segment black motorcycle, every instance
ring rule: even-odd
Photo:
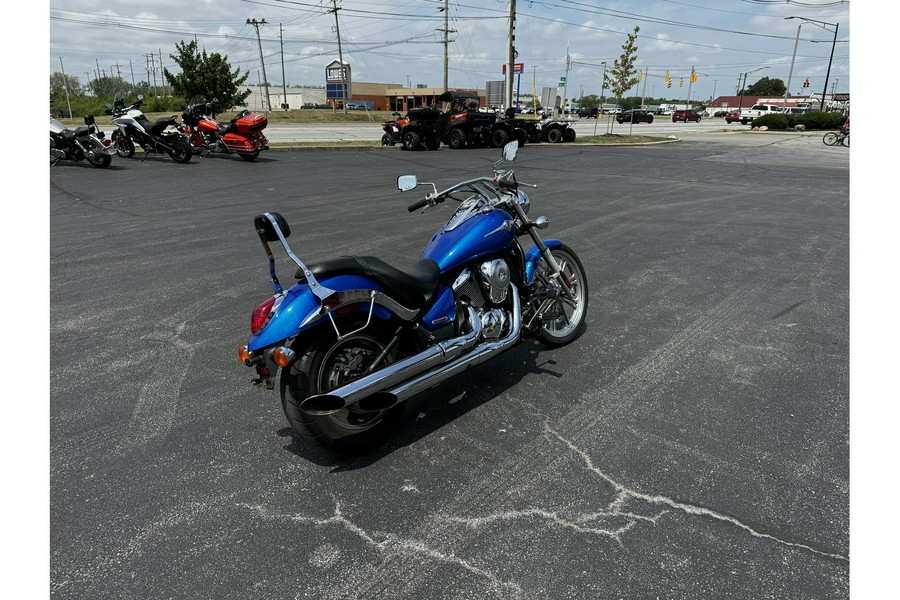
[[[127,107],[121,98],[117,98],[113,106],[107,105],[107,113],[113,116],[112,122],[118,129],[112,133],[112,142],[119,156],[129,158],[135,154],[135,144],[140,145],[145,152],[144,160],[152,152],[167,154],[176,162],[187,163],[191,161],[192,151],[188,138],[179,128],[176,116],[164,117],[152,122],[138,109],[143,103],[143,95],[138,95],[136,102]]]
[[[93,115],[88,115],[84,117],[85,126],[71,130],[55,118],[50,117],[50,166],[55,166],[60,160],[68,160],[77,161],[86,160],[95,167],[106,168],[111,164],[111,156],[116,153],[115,149],[105,137],[104,133],[96,127]]]

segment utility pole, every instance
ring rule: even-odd
[[[161,49],[158,49],[159,53],[160,67],[159,65],[160,74],[160,78],[163,89],[163,95],[166,96],[166,88],[163,65]]]
[[[339,53],[339,57],[341,77],[341,88],[342,106],[345,116],[347,112],[347,93],[346,74],[344,62],[342,56],[342,51],[339,27],[338,10],[340,10],[337,6],[337,0],[333,0],[333,8],[330,12],[334,12],[336,26],[335,27]]]
[[[136,89],[136,86],[134,76],[134,72],[133,65],[131,59],[129,59],[129,66],[130,66],[133,89]]]
[[[279,24],[280,45],[281,51],[281,62],[282,72],[283,86],[284,110],[288,110],[288,105],[286,89],[286,81],[284,65],[283,35],[283,29],[282,24]]]
[[[509,20],[507,58],[507,65],[505,97],[505,106],[507,110],[512,106],[513,98],[513,88],[514,64],[516,56],[515,43],[516,0],[509,0]]]
[[[561,111],[565,114],[565,106],[567,98],[568,75],[571,68],[571,60],[569,52],[569,46],[567,42],[566,59],[566,64],[564,80],[563,85],[563,95]]]
[[[252,19],[247,18],[246,23],[254,26],[256,30],[260,57],[262,68],[263,82],[265,86],[265,94],[267,110],[272,111],[269,95],[269,88],[266,73],[262,48],[261,44],[261,40],[259,32],[259,26],[267,23],[265,19],[258,21],[254,18]]]
[[[689,85],[687,102],[687,106],[690,111],[691,108],[691,104],[690,100],[693,80],[695,71],[694,70],[694,65],[692,65],[691,70],[691,74],[689,78]],[[687,121],[684,122],[687,123]]]
[[[66,97],[69,115],[70,120],[72,118],[72,114],[70,101],[68,87],[68,82],[65,73],[63,65],[62,56],[59,57],[60,62],[61,70],[63,76],[63,80]]]
[[[444,92],[448,91],[449,52],[448,50],[448,46],[450,42],[449,37],[449,33],[456,33],[456,30],[449,30],[449,0],[444,0],[444,6],[441,10],[444,14],[444,28],[437,31],[442,31],[443,33],[444,58],[443,69],[443,82]]]
[[[156,73],[155,56],[151,51],[148,55],[150,61],[153,80],[154,94],[155,98],[159,96],[156,79]]]
[[[98,59],[95,58],[96,65],[97,69],[97,93],[98,97],[102,95],[102,90],[101,86],[100,73],[99,63]]]

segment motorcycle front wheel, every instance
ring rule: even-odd
[[[119,131],[112,132],[111,140],[115,147],[117,152],[117,155],[123,158],[131,158],[135,152],[135,147],[134,143],[130,138],[119,133]]]
[[[588,286],[587,279],[582,263],[575,253],[564,243],[550,251],[560,267],[562,276],[569,282],[572,298],[565,294],[561,286],[565,284],[553,277],[551,269],[542,257],[536,268],[532,300],[532,307],[539,320],[538,336],[541,341],[550,346],[562,346],[576,339],[584,331],[588,304]]]
[[[168,151],[169,156],[175,161],[182,164],[189,163],[193,154],[191,146],[188,140],[183,137],[179,137],[171,142],[171,146],[173,149]]]
[[[371,364],[386,348],[391,338],[388,331],[373,324],[359,332],[338,340],[332,331],[293,346],[298,358],[282,372],[280,380],[283,411],[292,429],[306,444],[340,454],[355,454],[372,449],[381,443],[399,422],[405,408],[403,404],[379,412],[362,412],[353,405],[328,415],[316,416],[305,413],[300,409],[300,403],[310,396],[330,391],[364,375]],[[380,366],[388,365],[396,358],[396,352],[390,352]],[[338,322],[341,328],[352,327]]]

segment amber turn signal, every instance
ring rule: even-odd
[[[294,352],[288,348],[283,346],[275,349],[272,355],[274,362],[279,366],[283,368],[287,367],[290,363],[294,356]]]
[[[246,363],[247,359],[248,359],[250,354],[249,350],[247,346],[241,346],[238,350],[238,356],[241,363]]]

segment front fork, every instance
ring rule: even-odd
[[[530,221],[518,202],[513,201],[512,203],[520,220],[526,227],[529,235],[540,252],[542,257],[550,267],[551,273],[550,277],[561,283],[560,288],[565,296],[570,300],[575,301],[574,286],[557,261],[550,250],[544,243],[542,239],[537,232],[537,226],[531,221]]]

